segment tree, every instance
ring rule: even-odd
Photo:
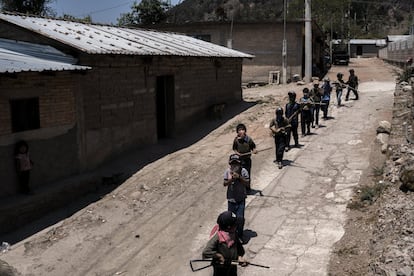
[[[47,5],[54,0],[0,0],[0,3],[3,11],[23,13],[23,14],[40,15],[40,16],[53,15],[54,13]]]
[[[140,4],[138,4],[135,1],[131,7],[131,12],[120,15],[122,16],[116,20],[118,20],[118,25],[122,26],[129,25],[136,25],[140,24],[147,25],[159,23],[166,19],[167,16],[166,13],[170,8],[170,6],[167,2],[158,0],[142,0]]]
[[[92,23],[92,19],[90,15],[88,15],[83,18],[78,18],[74,16],[66,14],[65,15],[64,13],[62,18],[65,20],[76,22],[85,23]]]

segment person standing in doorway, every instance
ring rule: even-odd
[[[29,186],[30,178],[30,173],[34,164],[30,158],[29,151],[28,143],[22,140],[15,144],[15,161],[17,176],[19,187],[19,192],[25,194],[31,194],[33,193]]]

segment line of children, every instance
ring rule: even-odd
[[[244,259],[245,251],[242,244],[246,242],[243,235],[245,221],[244,217],[247,192],[250,187],[251,153],[257,153],[256,146],[252,139],[246,134],[247,130],[245,124],[239,124],[236,128],[237,135],[233,142],[233,149],[235,153],[229,156],[229,167],[225,170],[223,184],[227,189],[228,210],[220,214],[217,219],[217,224],[211,232],[210,239],[203,251],[202,255],[204,259],[212,259],[214,271],[213,276],[222,276],[226,275],[237,276],[237,266],[230,262],[237,261],[242,266],[247,266],[248,262]],[[325,78],[323,86],[319,88],[319,82],[314,81],[311,91],[307,88],[303,88],[303,95],[297,104],[296,99],[296,93],[292,91],[288,92],[289,100],[285,108],[286,112],[284,117],[282,106],[275,109],[275,118],[270,122],[269,127],[274,138],[276,160],[273,161],[278,164],[280,170],[283,166],[283,157],[285,150],[290,148],[290,139],[292,134],[295,142],[295,146],[299,146],[298,135],[298,117],[300,113],[302,136],[310,135],[310,127],[319,126],[319,110],[322,109],[324,119],[328,119],[328,110],[332,88],[329,78]],[[334,83],[337,95],[338,106],[341,106],[342,91],[350,81],[346,83],[342,80],[343,74],[337,73],[338,80]],[[357,91],[352,90],[355,94],[357,100],[358,98]],[[348,101],[349,88],[346,99]],[[351,68],[350,73],[354,73]]]

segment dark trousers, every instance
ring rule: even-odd
[[[286,143],[286,135],[278,135],[274,137],[276,150],[275,148],[276,160],[278,162],[282,162],[283,160],[283,156],[285,151]]]
[[[316,125],[319,125],[319,121],[320,105],[319,104],[315,105],[312,109],[312,112],[313,120]]]
[[[237,276],[237,266],[235,265],[214,265],[213,271],[213,276]]]
[[[247,188],[247,190],[250,190],[251,188],[251,184],[250,186],[251,180],[251,173],[252,161],[250,157],[245,158],[241,159],[241,164],[242,168],[244,168],[248,171],[249,177],[249,182]]]
[[[26,170],[28,171],[22,171],[18,172],[17,178],[18,176],[19,192],[22,193],[29,193],[30,191],[29,183],[30,175],[30,170]]]
[[[302,135],[305,135],[310,134],[310,127],[312,120],[312,111],[310,110],[303,110],[301,114],[301,129]]]
[[[291,125],[291,127],[287,129],[286,134],[286,146],[289,147],[290,145],[291,136],[293,136],[295,144],[296,147],[299,143],[298,138],[298,123],[296,122],[292,122]]]
[[[357,101],[359,97],[356,89],[355,88],[350,86],[351,87],[348,87],[346,96],[346,100],[350,99],[349,98],[350,91],[352,91],[355,96],[355,98]]]
[[[322,105],[323,117],[325,119],[327,119],[328,115],[329,100],[324,100],[321,102],[325,105]]]
[[[245,200],[243,200],[239,202],[232,202],[228,201],[228,211],[230,211],[235,214],[237,218],[240,218],[240,222],[237,226],[236,231],[237,231],[237,235],[241,240],[243,237],[244,226],[245,218],[244,220],[245,210]]]

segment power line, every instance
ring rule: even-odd
[[[122,6],[124,6],[128,4],[131,4],[137,1],[127,1],[129,2],[125,2],[121,4],[119,4],[115,6],[103,9],[93,11],[76,16],[77,17],[83,17],[94,14],[103,12],[114,9],[118,8]]]

